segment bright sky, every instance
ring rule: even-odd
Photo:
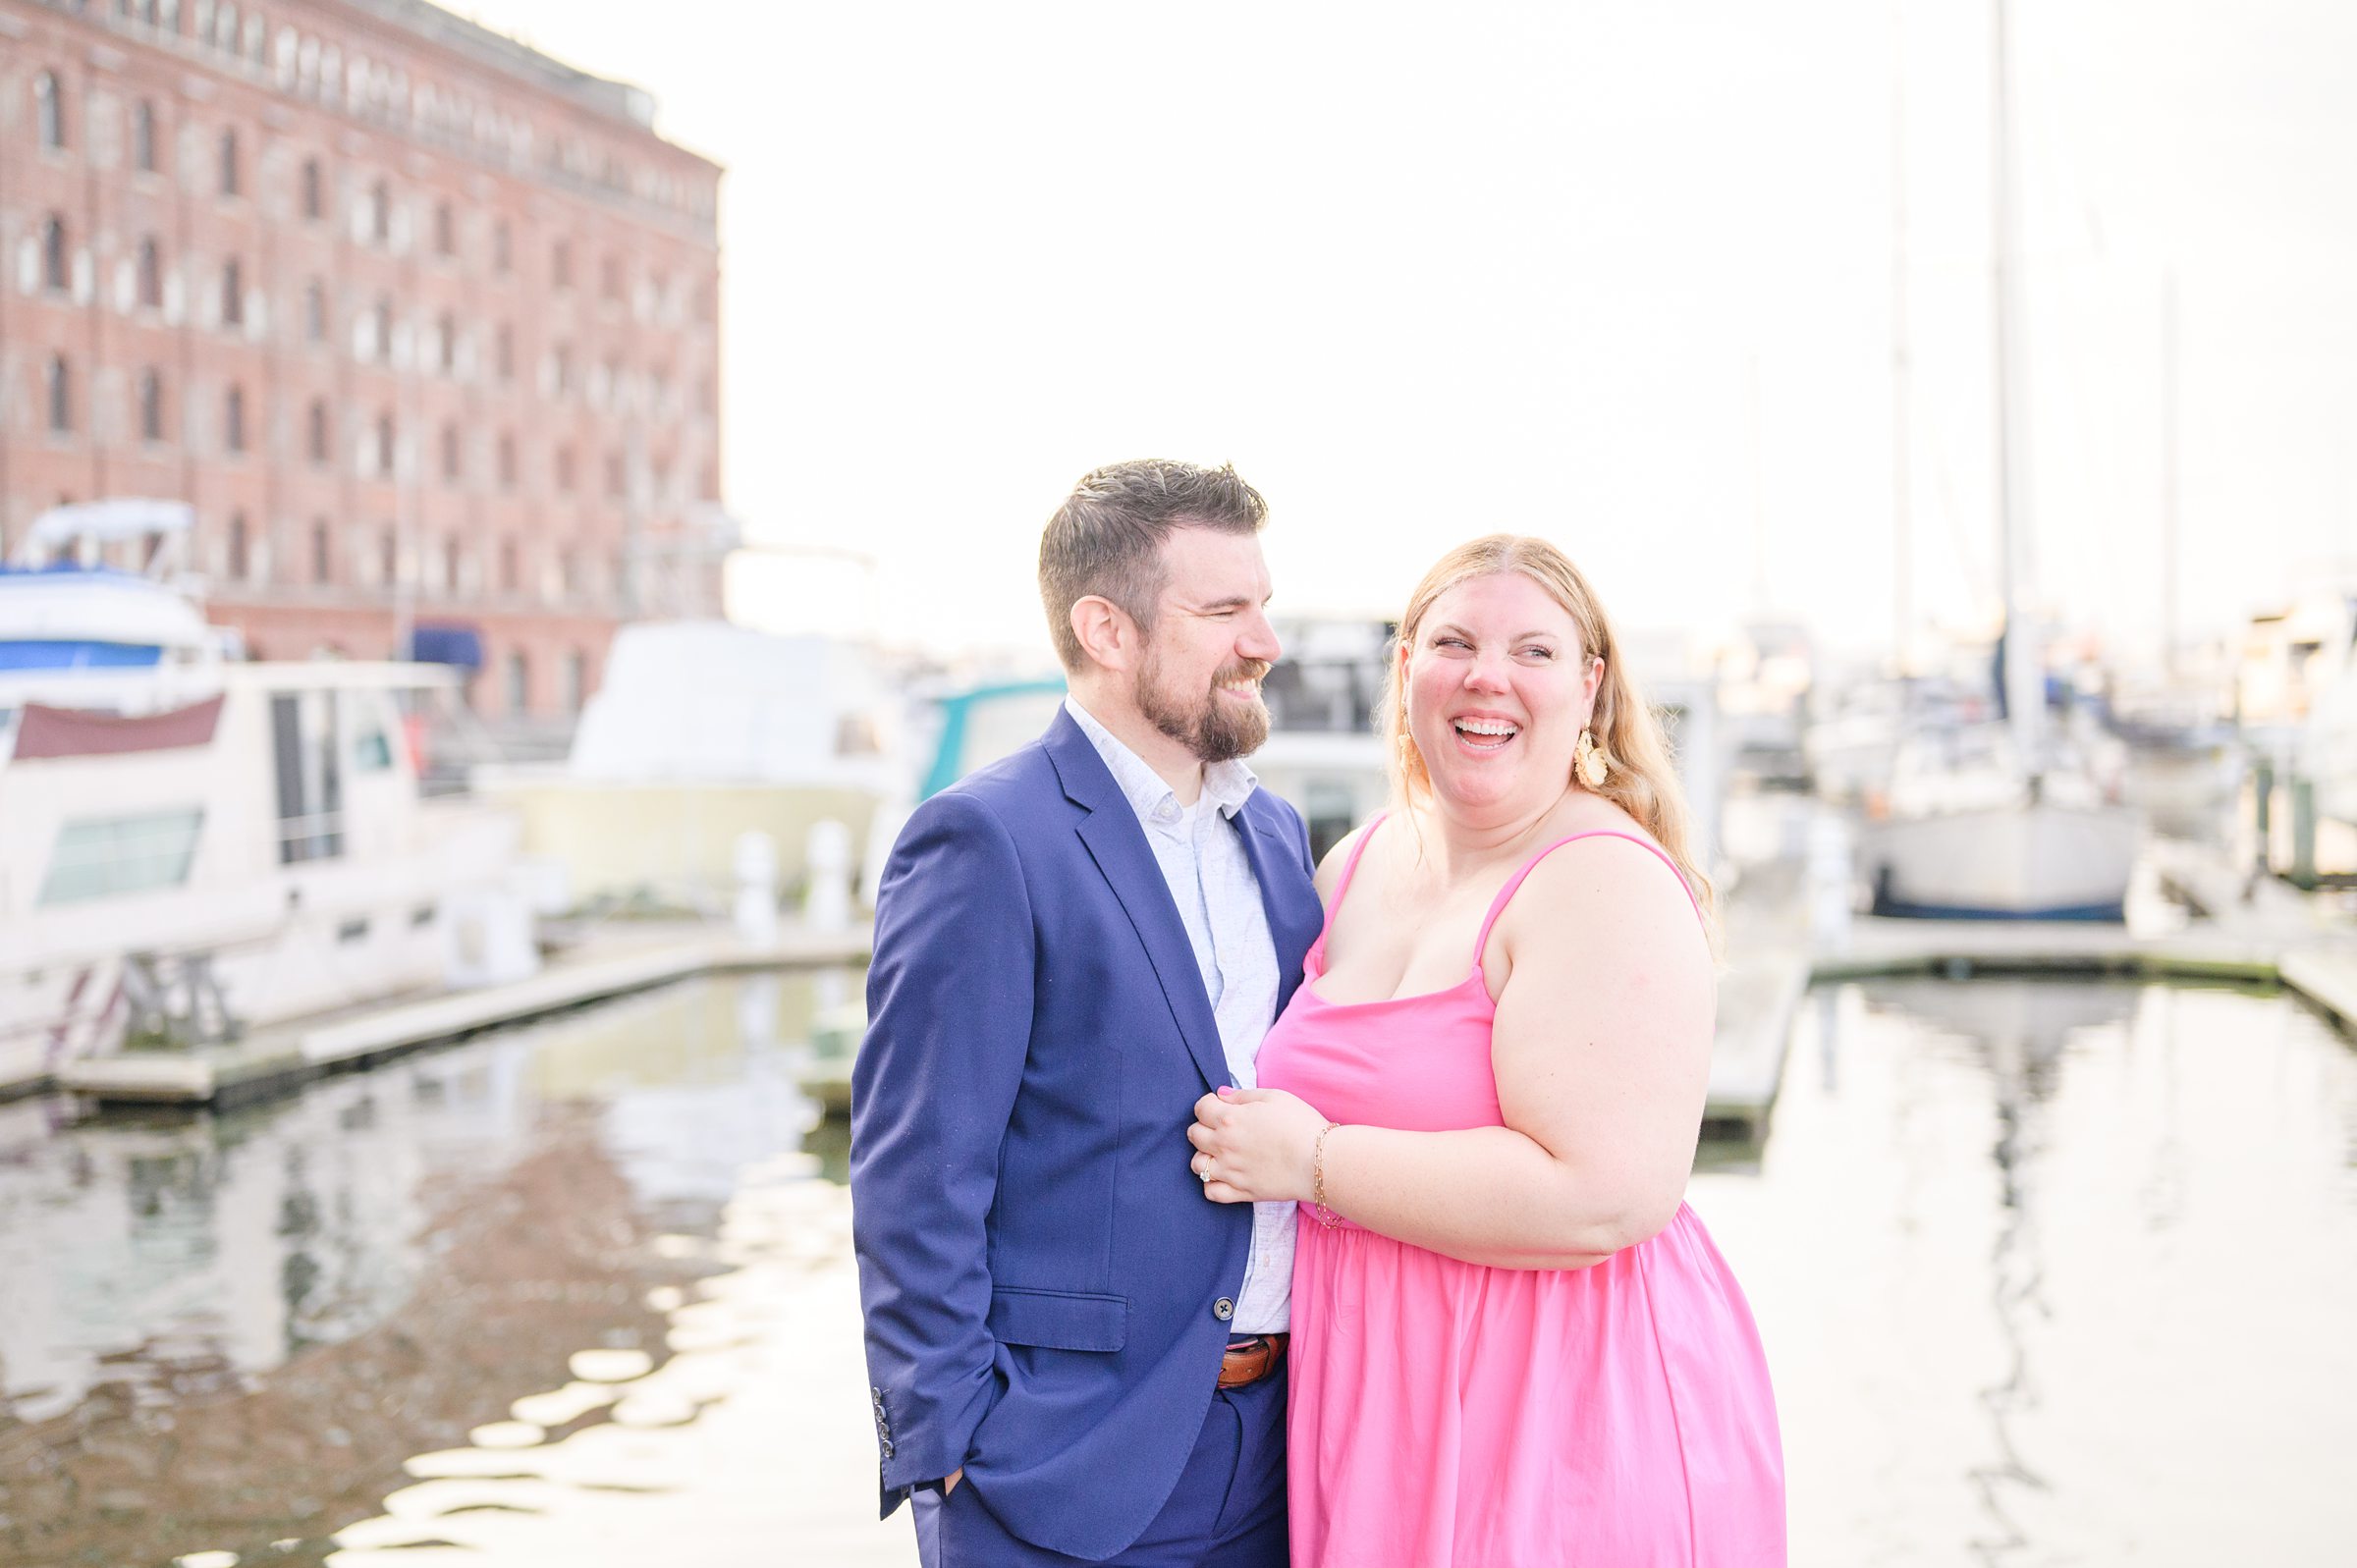
[[[1920,622],[1974,627],[1994,620],[1987,12],[1939,0],[1480,5],[736,4],[736,0],[456,0],[481,22],[659,95],[664,133],[723,161],[725,495],[758,537],[872,558],[870,584],[837,564],[786,558],[734,578],[739,616],[761,625],[863,629],[938,647],[1045,644],[1031,579],[1039,526],[1076,475],[1103,460],[1149,454],[1233,461],[1272,501],[1268,548],[1282,611],[1396,611],[1416,574],[1450,544],[1495,527],[1546,533],[1581,562],[1623,625],[1711,635],[1759,611],[1804,618],[1834,645],[1888,645],[1897,619],[1892,472],[1893,81],[1904,77],[1913,608]],[[2035,583],[2053,609],[2124,644],[2156,637],[2163,613],[2165,277],[2179,298],[2183,624],[2220,631],[2357,549],[2357,9],[2335,0],[2015,0]]]

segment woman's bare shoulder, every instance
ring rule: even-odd
[[[1678,932],[1691,932],[1707,955],[1708,940],[1698,919],[1693,893],[1675,863],[1654,837],[1617,807],[1585,818],[1561,837],[1577,840],[1558,845],[1535,865],[1500,922],[1500,935],[1512,944],[1614,940],[1609,934],[1650,944]]]

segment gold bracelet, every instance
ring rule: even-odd
[[[1323,1151],[1327,1136],[1342,1124],[1330,1122],[1322,1128],[1313,1145],[1313,1192],[1312,1196],[1313,1216],[1322,1226],[1332,1228],[1337,1222],[1337,1217],[1326,1202]]]

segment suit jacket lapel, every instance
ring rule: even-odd
[[[1292,912],[1284,896],[1286,889],[1308,887],[1297,866],[1295,846],[1285,838],[1282,831],[1266,820],[1267,804],[1257,791],[1238,814],[1238,826],[1246,829],[1240,836],[1261,896],[1271,940],[1275,946],[1280,980],[1276,1010],[1282,1014],[1301,977],[1301,954],[1288,940],[1293,932]]]
[[[1045,742],[1068,797],[1087,811],[1076,830],[1135,929],[1189,1052],[1209,1088],[1233,1082],[1190,941],[1137,817],[1088,738],[1067,712],[1060,711]]]

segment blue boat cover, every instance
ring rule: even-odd
[[[142,645],[86,640],[0,640],[0,670],[18,671],[137,668],[155,666],[160,662],[162,648],[153,644]]]
[[[417,624],[411,632],[407,657],[413,662],[439,664],[479,671],[483,661],[480,633],[477,628],[468,624]]]

